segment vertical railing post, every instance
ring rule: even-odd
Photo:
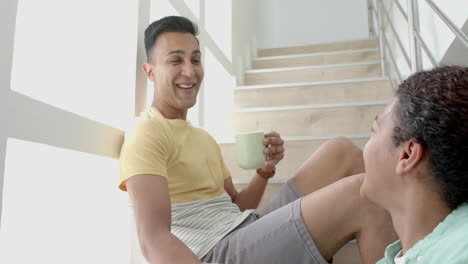
[[[252,58],[256,58],[257,56],[257,40],[255,35],[252,35],[251,40],[251,52]]]
[[[372,39],[376,38],[376,35],[374,27],[373,19],[372,2],[374,0],[367,0],[368,19],[369,33],[369,38]]]
[[[205,93],[204,82],[202,82],[199,92],[198,97],[198,126],[202,128],[206,127],[205,126]],[[206,4],[205,0],[200,0],[199,5],[200,10],[200,14],[199,27],[203,29],[204,31],[206,28]],[[200,43],[200,49],[203,55],[202,58],[202,65],[205,65],[206,59],[206,46],[204,43]]]
[[[135,98],[134,115],[139,116],[141,112],[145,110],[146,106],[147,88],[147,79],[145,74],[142,69],[142,64],[146,62],[146,55],[144,43],[144,29],[148,26],[150,18],[150,12],[151,0],[139,0],[138,9],[138,17],[137,34],[138,38],[137,43],[136,71],[135,88]]]
[[[379,28],[379,47],[380,51],[381,69],[381,73],[382,77],[385,77],[385,49],[384,44],[385,46],[384,39],[384,33],[385,35],[384,29],[385,31],[384,25],[382,8],[384,8],[383,4],[384,3],[379,0],[376,1],[377,16]]]
[[[407,0],[408,23],[408,27],[410,46],[411,73],[413,73],[422,70],[421,52],[421,48],[417,41],[414,31],[419,32],[419,22],[418,9],[417,0]]]

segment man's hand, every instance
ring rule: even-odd
[[[264,152],[266,159],[265,163],[261,169],[266,172],[270,172],[274,170],[276,165],[283,159],[284,155],[284,142],[276,131],[272,131],[265,135],[263,142],[265,146]]]

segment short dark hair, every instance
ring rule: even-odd
[[[468,202],[468,68],[459,66],[443,66],[431,70],[418,72],[412,75],[400,84],[396,94],[398,102],[395,111],[395,126],[393,136],[393,140],[396,146],[408,140],[413,140],[422,145],[428,157],[431,171],[442,198],[450,208],[454,209],[464,202]]]
[[[145,30],[145,46],[147,61],[151,60],[150,59],[151,51],[154,46],[157,39],[162,33],[168,32],[172,32],[189,33],[193,35],[197,41],[198,29],[197,25],[188,19],[184,17],[178,16],[167,16],[151,23]]]

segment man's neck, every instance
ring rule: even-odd
[[[177,119],[186,120],[188,111],[187,110],[183,111],[179,111],[179,110],[173,108],[166,105],[163,102],[159,102],[155,100],[152,104],[151,106],[157,109],[165,118],[170,119]]]
[[[407,194],[402,200],[403,207],[389,209],[395,229],[400,239],[403,249],[404,254],[417,243],[433,231],[438,224],[443,221],[452,210],[440,199],[440,195],[436,193],[427,191],[424,187],[420,187],[419,190],[409,190]]]

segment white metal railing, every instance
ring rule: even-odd
[[[397,45],[403,55],[404,59],[412,73],[422,70],[421,52],[423,51],[433,66],[435,67],[439,65],[432,52],[421,36],[419,28],[418,0],[407,0],[407,14],[403,9],[398,0],[390,0],[397,8],[405,20],[408,24],[409,40],[410,44],[409,55],[406,51],[401,40],[398,35],[388,11],[383,3],[383,0],[375,0],[375,5],[373,0],[368,0],[369,20],[369,29],[370,37],[378,36],[381,56],[381,63],[382,75],[385,75],[388,70],[386,72],[385,62],[389,61],[391,66],[396,74],[396,78],[399,84],[402,80],[402,74],[395,61],[394,52],[389,44],[388,39],[385,32],[387,23],[390,26],[391,32],[396,39]],[[424,0],[433,11],[455,35],[456,37],[468,51],[468,38],[440,9],[432,0]],[[373,21],[374,15],[377,19],[379,31],[377,35]]]

